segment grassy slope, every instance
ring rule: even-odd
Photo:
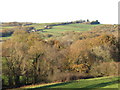
[[[55,36],[61,36],[61,33],[69,31],[74,31],[78,32],[91,30],[92,27],[98,26],[99,25],[95,25],[83,24],[71,24],[65,25],[53,26],[52,29],[48,29],[44,29],[44,28],[44,26],[52,24],[53,23],[39,23],[41,24],[38,23],[36,24],[30,25],[28,26],[34,27],[38,30],[39,29],[43,29],[44,32],[40,32],[40,33],[47,34],[51,34]],[[6,40],[7,39],[11,37],[12,36],[8,37],[3,37],[1,38],[0,36],[0,39]],[[2,29],[7,28],[15,28],[13,27],[9,26],[11,27],[2,27]]]
[[[68,24],[70,25],[65,25],[55,26],[54,25],[52,29],[47,29],[43,31],[50,32],[58,32],[71,31],[87,31],[91,29],[93,27],[98,25],[94,25],[82,24]]]
[[[52,29],[46,29],[42,31],[45,31],[41,33],[46,34],[51,34],[55,36],[59,36],[58,37],[62,35],[62,33],[71,31],[80,32],[91,30],[92,27],[98,26],[99,25],[95,25],[81,24],[68,24],[70,25],[65,25],[53,26]]]
[[[78,80],[69,82],[61,83],[52,83],[48,84],[36,85],[21,87],[23,88],[30,89],[30,88],[34,89],[47,88],[118,88],[120,86],[120,82],[118,82],[118,79],[120,79],[120,76],[119,78],[117,77],[101,77],[99,78],[85,79]]]

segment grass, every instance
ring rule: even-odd
[[[65,25],[53,26],[52,29],[44,29],[42,33],[45,34],[43,33],[52,34],[55,36],[61,36],[62,34],[62,33],[71,31],[80,32],[88,31],[92,29],[94,27],[99,25],[95,25],[83,24],[67,24],[69,25]]]
[[[52,29],[47,29],[43,31],[50,32],[58,32],[71,31],[86,31],[91,30],[92,27],[98,26],[99,25],[95,25],[83,24],[68,24],[70,25],[65,25],[55,26],[54,25]]]
[[[37,29],[44,29],[44,26],[49,25],[56,24],[60,24],[58,23],[35,23],[31,25],[28,26],[35,27]]]
[[[98,78],[86,79],[82,79],[69,82],[59,83],[61,82],[57,83],[51,83],[47,84],[33,85],[29,86],[21,87],[21,89],[25,89],[23,88],[28,89],[33,89],[31,90],[35,89],[50,88],[118,88],[119,85],[120,87],[120,80],[119,82],[120,77],[102,77]]]
[[[14,26],[8,26],[6,27],[0,27],[0,31],[7,29],[10,29],[16,27]]]
[[[82,24],[71,24],[63,25],[53,26],[52,29],[45,29],[44,28],[44,26],[52,24],[53,23],[36,23],[38,24],[33,24],[28,26],[34,27],[38,30],[43,29],[45,30],[42,31],[44,32],[39,31],[40,33],[45,34],[51,34],[55,37],[63,36],[62,35],[62,33],[70,31],[80,32],[87,31],[91,30],[91,28],[99,25],[100,24],[96,25]],[[6,40],[10,38],[11,37],[5,37],[1,39]],[[1,27],[4,28],[14,28],[10,26],[11,27]]]
[[[8,37],[0,37],[0,40],[6,40],[11,38],[11,36],[6,36]]]

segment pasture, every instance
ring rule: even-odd
[[[85,24],[69,24],[67,25],[62,25],[54,26],[50,29],[43,29],[42,33],[40,30],[39,32],[45,35],[46,34],[51,34],[56,37],[57,35],[57,37],[62,36],[63,33],[75,31],[73,32],[82,32],[92,30],[92,28],[97,26],[100,24],[95,25]]]
[[[82,31],[86,31],[91,30],[92,27],[98,26],[99,25],[95,25],[83,24],[70,24],[66,25],[54,26],[53,25],[52,29],[46,29],[43,31],[48,32],[58,32],[71,31],[75,31],[79,32]]]
[[[19,88],[20,89],[24,89],[22,88],[27,89],[33,89],[31,90],[35,89],[50,88],[119,88],[120,84],[120,80],[119,82],[120,77],[112,77],[108,76],[110,77],[102,77],[96,78],[86,79],[82,79],[73,81],[60,83],[61,82],[57,83],[50,83],[46,84],[34,85],[27,86]]]
[[[74,24],[68,24],[64,25],[52,26],[52,28],[50,29],[44,29],[44,26],[48,25],[57,24],[59,23],[34,23],[31,25],[28,26],[30,27],[34,27],[37,31],[38,29],[37,33],[38,32],[41,34],[45,35],[45,36],[49,34],[53,35],[54,37],[58,36],[56,37],[62,36],[62,33],[73,31],[76,32],[82,32],[92,30],[92,28],[96,26],[101,25],[101,24],[92,25],[88,24],[84,24],[80,23],[76,24],[78,23]],[[10,29],[14,28],[13,29],[17,26],[8,26],[10,27],[6,26],[8,27],[3,27],[0,29],[4,31],[5,29],[9,29],[12,28]],[[6,35],[6,37],[2,37],[3,40],[6,40],[10,38],[12,36],[7,37]],[[46,37],[45,38],[46,40]]]

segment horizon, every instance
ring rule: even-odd
[[[67,21],[55,22],[46,22],[48,23],[64,23],[69,22],[73,22],[81,20],[82,20],[84,19],[80,19],[78,20]],[[0,22],[3,23],[9,23],[13,22],[22,23],[37,23],[35,22],[27,22],[23,21],[23,22],[16,21],[12,21],[8,22],[10,21],[6,21],[4,22]],[[93,20],[91,21],[89,19],[85,20],[83,21],[87,22],[87,20],[89,20],[89,22],[96,21],[97,20]],[[45,23],[45,22],[41,22],[44,23]],[[98,21],[99,23],[99,20]],[[100,24],[101,24],[101,23],[100,22]]]
[[[1,22],[24,22],[41,23],[49,23],[62,22],[66,22],[78,20],[85,20],[89,19],[90,21],[97,20],[102,24],[118,24],[118,1],[120,0],[98,0],[100,1],[92,0],[91,1],[83,0],[85,1],[81,0],[61,0],[58,1],[54,0],[40,0],[42,1],[36,0],[37,1],[29,0],[22,0],[18,1],[14,0],[5,0],[1,2],[0,8],[2,13],[0,14],[1,20]],[[6,6],[10,8],[2,8]]]

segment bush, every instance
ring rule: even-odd
[[[104,63],[94,64],[91,68],[91,72],[90,70],[91,75],[96,76],[116,76],[120,75],[119,72],[119,65],[120,63],[118,62],[102,62]]]
[[[89,24],[100,24],[100,21],[99,23],[97,19],[96,21],[93,21]]]

